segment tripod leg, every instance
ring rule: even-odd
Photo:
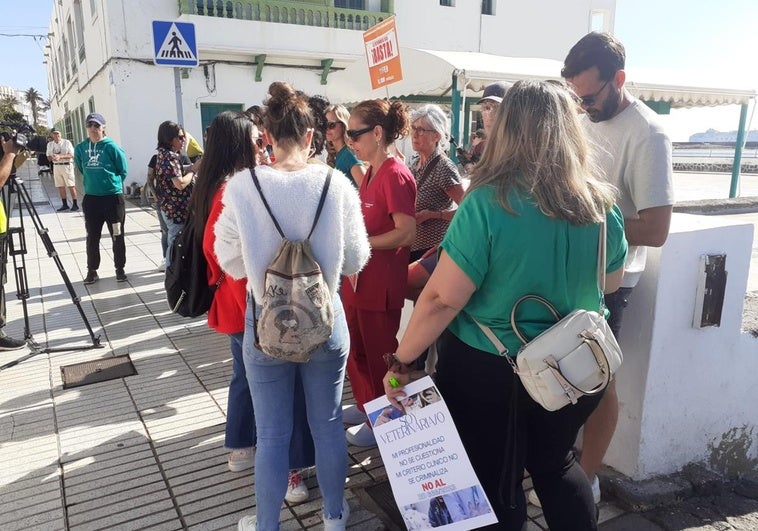
[[[97,348],[102,347],[99,336],[95,336],[94,332],[80,303],[80,299],[75,290],[55,248],[51,239],[47,228],[43,224],[27,190],[22,181],[15,179],[12,184],[12,193],[15,192],[18,197],[19,206],[23,205],[32,220],[36,230],[45,247],[48,256],[52,258],[58,270],[70,296],[79,313],[92,341],[92,348]],[[21,233],[23,236],[23,214],[19,208],[19,216],[22,220],[21,225]],[[25,267],[24,265],[23,281],[26,282]],[[28,297],[28,288],[25,289]],[[53,349],[47,349],[48,353]],[[24,253],[27,251],[24,246]],[[25,310],[26,316],[26,306],[24,306]]]

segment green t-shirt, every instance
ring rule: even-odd
[[[511,205],[518,215],[511,214],[504,210],[498,201],[494,187],[482,187],[473,191],[462,201],[441,245],[452,259],[475,284],[476,290],[464,308],[449,325],[450,331],[467,344],[478,349],[496,354],[497,350],[473,321],[472,317],[490,328],[509,350],[509,355],[515,356],[522,345],[511,328],[509,320],[513,303],[523,295],[532,294],[542,296],[551,302],[562,316],[576,309],[597,310],[602,296],[597,283],[597,249],[599,225],[575,226],[566,221],[549,218],[538,209],[526,193],[514,190],[510,195]],[[622,215],[616,206],[607,214],[606,271],[613,272],[623,266],[627,249]],[[544,306],[529,300],[519,307],[517,322],[522,333],[528,338],[533,338],[556,322]]]
[[[351,173],[351,170],[354,165],[362,165],[362,163],[348,146],[343,146],[336,156],[334,167],[339,170],[347,176],[355,187],[359,188]]]

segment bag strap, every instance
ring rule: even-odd
[[[282,239],[286,239],[286,238],[263,193],[254,168],[250,168],[252,178],[263,204],[267,211]],[[312,226],[307,238],[310,239],[320,217],[330,185],[333,169],[330,168],[326,178]]]
[[[436,153],[436,155],[430,160],[427,163],[422,174],[421,179],[424,180],[429,177],[429,176],[436,166],[442,157],[442,153]]]
[[[282,239],[286,238],[282,230],[269,205],[263,193],[258,179],[254,168],[250,168],[251,175],[254,183],[264,206],[266,209],[276,228]]]
[[[317,209],[310,232],[309,233],[307,239],[311,239],[310,238],[314,231],[321,214],[327,195],[329,188],[333,170],[334,169],[330,168],[327,175],[322,191],[321,195]]]
[[[605,290],[606,270],[607,265],[606,248],[607,229],[605,220],[604,218],[599,227],[598,249],[597,272],[598,285],[602,294]],[[604,304],[601,304],[601,311],[604,307]]]

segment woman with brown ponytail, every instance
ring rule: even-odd
[[[372,446],[376,444],[373,433],[366,420],[363,404],[384,394],[382,378],[386,371],[383,354],[395,351],[402,307],[403,308],[410,246],[414,242],[416,231],[415,215],[417,190],[415,180],[410,170],[392,154],[394,141],[408,133],[409,119],[405,106],[400,102],[389,102],[385,100],[368,100],[357,105],[350,116],[346,133],[351,147],[359,159],[370,163],[359,189],[362,210],[371,248],[371,258],[360,274],[349,277],[342,284],[342,294],[350,335],[350,352],[347,369],[357,406],[352,406],[343,410],[343,422],[356,425],[347,430],[348,443],[358,446]]]
[[[323,500],[324,531],[344,531],[350,511],[344,496],[347,463],[347,452],[341,416],[342,391],[349,338],[345,317],[338,293],[340,276],[358,273],[369,256],[369,245],[355,188],[341,172],[330,170],[325,164],[308,164],[316,122],[306,95],[295,91],[288,83],[274,82],[270,87],[263,118],[265,129],[275,157],[273,165],[254,167],[255,182],[250,168],[237,172],[227,183],[222,200],[223,208],[214,227],[215,237],[214,251],[223,270],[233,279],[247,278],[248,299],[243,344],[243,360],[254,407],[257,436],[255,463],[256,514],[243,517],[238,524],[239,531],[275,531],[279,529],[280,508],[287,492],[290,442],[293,434],[296,378],[301,378],[305,398],[307,418],[316,448],[316,473]],[[334,321],[331,338],[312,352],[309,363],[297,363],[269,357],[255,346],[256,322],[265,290],[265,272],[283,239],[276,227],[291,241],[308,239],[333,301]],[[317,225],[312,228],[322,193],[327,189]],[[264,196],[271,214],[264,205]]]

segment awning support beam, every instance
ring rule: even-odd
[[[729,197],[734,199],[737,195],[737,191],[741,169],[741,162],[743,146],[745,141],[746,126],[748,106],[747,104],[742,104],[741,107],[740,118],[735,147],[731,182],[730,187]]]
[[[452,74],[452,84],[451,119],[451,135],[457,139],[460,128],[461,102],[461,94],[459,91],[457,86],[458,82],[458,76],[455,70]],[[450,148],[450,157],[453,162],[458,163],[455,147],[451,143]]]

